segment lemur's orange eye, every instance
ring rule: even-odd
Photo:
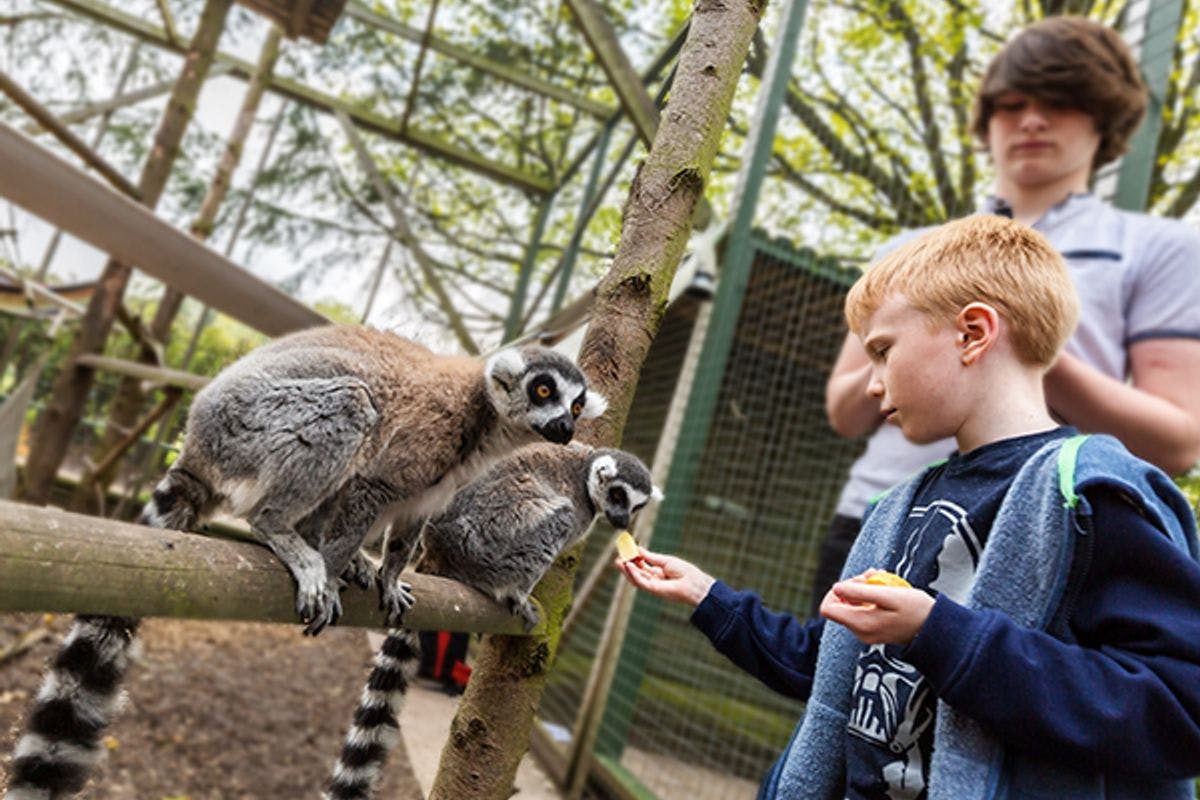
[[[583,408],[582,403],[576,402],[571,405],[571,412],[573,416],[578,417],[581,413]]]
[[[537,397],[541,399],[546,399],[551,396],[552,392],[549,386],[545,384],[539,384],[535,389]]]

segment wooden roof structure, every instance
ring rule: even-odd
[[[237,0],[241,5],[263,15],[278,24],[289,38],[303,37],[318,43],[324,43],[346,5],[346,0]]]

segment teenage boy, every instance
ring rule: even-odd
[[[1106,435],[1083,437],[1055,422],[1045,405],[1044,376],[1077,322],[1078,302],[1065,263],[1044,237],[1019,223],[996,216],[976,215],[935,229],[888,254],[853,286],[846,300],[846,319],[871,360],[866,392],[879,411],[916,443],[953,437],[958,452],[893,489],[870,508],[841,580],[824,596],[820,618],[806,622],[765,609],[756,594],[734,590],[684,560],[648,552],[620,568],[642,590],[696,607],[690,620],[733,662],[778,691],[808,701],[803,721],[760,791],[760,798],[883,800],[1010,798],[1181,800],[1193,797],[1189,777],[1200,773],[1200,549],[1190,508],[1168,477]],[[915,589],[867,583],[875,567],[899,574]]]
[[[1181,222],[1118,211],[1087,192],[1094,170],[1123,154],[1146,109],[1147,94],[1127,45],[1114,30],[1082,18],[1054,17],[1028,27],[992,60],[977,92],[973,131],[988,150],[996,172],[995,195],[985,202],[980,212],[1009,215],[1043,233],[1065,258],[1080,294],[1081,318],[1078,330],[1046,378],[1047,401],[1057,418],[1085,430],[1112,433],[1136,454],[1172,474],[1184,472],[1200,457],[1200,346],[1200,232]],[[831,426],[844,436],[858,436],[878,428],[851,469],[821,551],[811,604],[814,614],[828,586],[837,578],[868,500],[954,448],[950,440],[913,446],[895,426],[886,424],[864,391],[871,366],[857,339],[849,335],[826,386],[826,406]]]

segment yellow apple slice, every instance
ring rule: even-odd
[[[882,570],[874,570],[865,579],[866,583],[875,585],[892,586],[907,588],[911,588],[911,584],[903,578],[893,573]]]
[[[640,552],[637,544],[633,537],[628,530],[622,530],[617,536],[615,542],[620,561],[628,561],[640,557]]]

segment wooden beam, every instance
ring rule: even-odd
[[[58,115],[58,120],[66,125],[76,124],[113,111],[137,104],[145,100],[169,93],[177,80],[173,77],[150,85],[100,101],[88,103]],[[230,73],[233,69],[229,66],[217,64],[210,68],[207,80]],[[27,125],[20,130],[31,137],[39,135],[46,130],[35,122]]]
[[[76,363],[96,369],[132,377],[158,384],[196,391],[204,387],[211,379],[180,370],[163,367],[157,367],[147,364],[94,354],[84,354],[76,359]]]
[[[431,35],[427,40],[429,49],[446,56],[459,63],[509,83],[571,106],[599,119],[606,119],[617,110],[610,105],[581,96],[572,91],[506,64],[500,63]],[[351,0],[345,11],[346,16],[366,25],[392,34],[409,41],[419,44],[426,41],[423,31],[367,8],[358,0]]]
[[[272,76],[268,84],[270,91],[327,113],[343,110],[360,128],[372,131],[478,173],[536,194],[548,194],[556,188],[551,180],[486,158],[434,135],[402,126],[401,121],[366,111],[334,96],[314,89],[298,81]],[[138,17],[118,10],[96,0],[50,0],[56,4],[76,12],[156,46],[181,54],[183,49],[171,42],[163,30]],[[238,78],[248,79],[254,74],[255,65],[243,59],[217,52],[214,63],[226,65]]]
[[[329,322],[326,318],[243,269],[189,235],[157,217],[151,210],[116,192],[75,168],[4,123],[0,123],[0,195],[39,217],[107,253],[122,262],[138,266],[141,270],[259,331],[273,336]]]
[[[0,610],[90,613],[121,616],[245,620],[298,624],[294,606],[294,583],[284,567],[264,546],[148,527],[0,500]],[[480,593],[460,583],[432,576],[405,572],[404,580],[412,585],[417,602],[405,622],[412,628],[525,635],[521,620]],[[342,594],[344,613],[339,626],[386,627],[376,592],[350,588]]]
[[[0,91],[7,95],[42,127],[49,131],[65,146],[81,158],[86,164],[94,169],[116,188],[131,198],[140,199],[140,194],[138,189],[85,142],[76,135],[5,73],[0,70]]]

